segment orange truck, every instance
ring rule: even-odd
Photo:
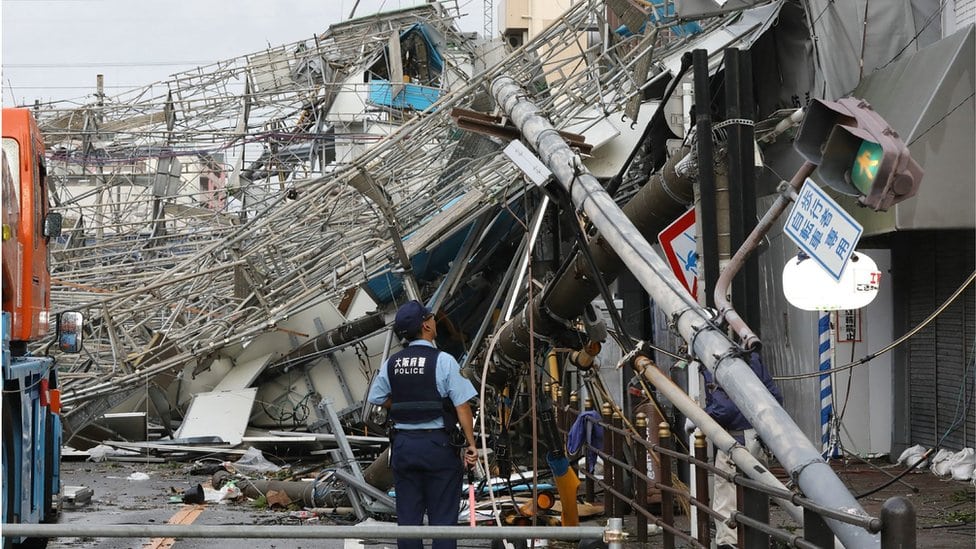
[[[2,110],[2,285],[2,415],[2,519],[5,524],[54,522],[57,518],[59,505],[61,428],[60,417],[60,393],[55,359],[46,353],[56,341],[61,352],[80,352],[83,318],[77,311],[64,312],[53,319],[56,336],[41,354],[33,354],[31,346],[48,340],[51,325],[50,298],[49,244],[60,236],[62,215],[50,211],[42,136],[29,109],[6,109]],[[2,537],[3,547],[45,547],[46,537]]]

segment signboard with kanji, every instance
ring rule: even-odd
[[[690,294],[697,299],[698,271],[698,256],[696,243],[697,235],[695,212],[693,207],[659,233],[658,239],[667,261],[678,279]]]
[[[838,282],[850,257],[858,243],[863,229],[847,212],[811,180],[807,178],[785,223],[784,232],[809,256]]]
[[[839,343],[858,343],[862,342],[861,309],[834,311],[834,324],[837,330],[836,341]]]

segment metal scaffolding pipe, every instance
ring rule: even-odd
[[[214,473],[212,480],[212,485],[219,490],[226,482],[234,480],[245,496],[255,499],[265,495],[270,491],[279,491],[285,493],[292,501],[299,502],[306,507],[316,507],[326,505],[325,501],[316,497],[315,484],[310,482],[294,481],[260,480],[239,479],[227,471],[221,470]]]
[[[791,418],[769,393],[744,360],[739,357],[741,351],[684,290],[661,258],[588,170],[521,88],[513,78],[503,75],[492,80],[491,91],[494,98],[569,195],[574,205],[585,212],[609,246],[616,252],[659,307],[668,314],[693,353],[711,372],[754,427],[807,497],[818,504],[852,513],[868,515]],[[845,546],[851,548],[879,547],[879,536],[828,518],[830,527]],[[701,408],[684,403],[678,408],[688,416]]]
[[[364,537],[376,538],[427,539],[542,539],[561,540],[602,539],[605,533],[611,531],[602,527],[514,527],[480,526],[476,528],[457,526],[407,526],[375,524],[366,529],[360,526],[304,526],[213,525],[198,524],[190,525],[160,524],[124,525],[38,524],[1,524],[4,537],[33,537],[44,538],[67,537],[118,538],[175,538],[248,539],[360,539]]]
[[[369,484],[364,478],[360,478],[353,474],[337,468],[334,472],[335,476],[345,483],[350,489],[359,490],[368,495],[378,502],[388,507],[393,511],[396,507],[395,500],[385,492]]]
[[[667,400],[683,411],[686,407],[690,412],[685,415],[712,441],[714,446],[729,453],[739,469],[750,478],[767,486],[783,490],[788,490],[776,477],[730,434],[713,419],[689,396],[658,368],[652,360],[643,356],[638,356],[633,362],[634,371],[641,375],[654,385]],[[778,505],[782,508],[799,524],[803,525],[803,509],[789,501],[779,498],[774,498]]]
[[[374,312],[340,325],[308,340],[263,370],[259,379],[266,379],[280,373],[285,368],[293,367],[297,364],[321,357],[337,351],[345,345],[359,340],[383,329],[385,325],[384,315],[380,312]]]

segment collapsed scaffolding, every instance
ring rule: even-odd
[[[583,134],[614,116],[638,123],[648,87],[672,75],[689,41],[671,20],[649,25],[648,15],[625,1],[579,3],[535,39],[505,57],[455,30],[450,12],[436,4],[336,25],[315,39],[183,73],[163,84],[167,93],[142,102],[154,87],[71,111],[47,110],[38,113],[48,140],[52,188],[68,229],[55,250],[54,299],[57,309],[81,309],[91,319],[85,356],[67,366],[63,391],[70,433],[161,375],[188,368],[194,372],[210,369],[219,354],[241,352],[268,333],[295,337],[294,350],[315,335],[293,330],[288,321],[321,303],[345,301],[354,290],[378,281],[389,285],[386,302],[404,286],[408,294],[420,292],[410,259],[463,231],[485,212],[505,208],[528,187],[501,149],[512,129],[501,116],[480,119],[490,137],[459,131],[458,117],[492,109],[487,85],[502,77],[518,83],[557,128]],[[625,178],[614,199],[621,204],[636,195],[638,177]],[[267,370],[294,359],[292,354],[268,358],[261,368]],[[344,344],[330,338],[317,357]],[[501,60],[482,70],[478,61],[494,55]],[[712,29],[729,21],[716,18],[705,26]],[[576,141],[581,150],[593,146]]]
[[[624,112],[634,121],[647,83],[669,69],[663,62],[682,38],[662,24],[625,37],[612,32],[607,16],[630,20],[635,29],[647,15],[620,2],[578,3],[540,35],[475,76],[475,54],[487,50],[454,27],[456,12],[435,4],[344,22],[309,40],[178,74],[168,81],[73,109],[43,108],[37,113],[49,147],[49,172],[56,209],[65,215],[65,235],[55,247],[52,297],[57,310],[83,310],[91,322],[84,353],[73,363],[62,358],[66,415],[70,431],[122,401],[156,375],[195,363],[200,370],[222,348],[245,345],[258,334],[284,329],[283,322],[316,301],[334,300],[394,266],[404,270],[405,260],[464,227],[474,217],[524,191],[525,186],[511,162],[499,153],[502,141],[458,131],[450,115],[453,108],[487,109],[489,80],[503,72],[539,91],[537,101],[561,127],[586,128]],[[418,72],[415,54],[394,57],[408,31],[419,26],[425,30],[420,45],[443,50],[440,79],[428,79],[420,92],[440,97],[421,112],[395,100]],[[354,113],[348,103],[369,95]],[[360,85],[366,73],[376,80]]]

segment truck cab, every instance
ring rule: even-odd
[[[2,395],[0,401],[2,412],[2,519],[4,523],[31,523],[52,522],[57,519],[60,488],[60,451],[61,445],[60,388],[55,358],[47,354],[53,345],[47,345],[40,354],[30,347],[43,344],[50,331],[50,279],[48,246],[60,235],[61,215],[49,211],[43,141],[33,116],[28,109],[3,109],[2,114],[2,304]],[[64,312],[56,318],[58,350],[65,352],[80,352],[83,318],[79,312]],[[3,547],[45,547],[48,539],[35,537],[13,538],[4,536]]]

